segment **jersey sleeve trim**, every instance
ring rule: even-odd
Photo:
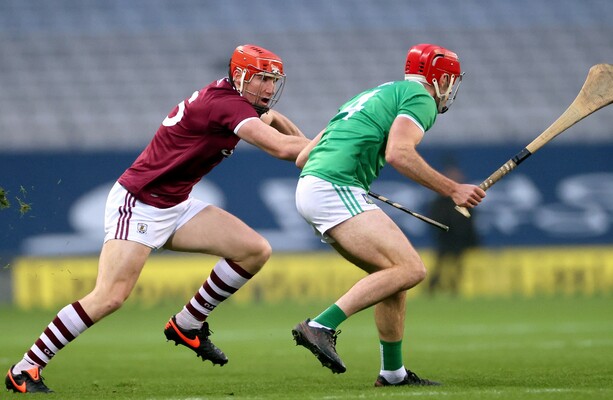
[[[237,134],[240,128],[247,122],[254,119],[258,119],[258,117],[249,117],[240,122],[235,128],[233,132],[235,133],[233,134]]]
[[[418,121],[413,117],[407,114],[399,114],[398,117],[403,117],[408,119],[415,123],[420,129],[423,132],[421,133],[425,133],[425,130],[419,121]]]

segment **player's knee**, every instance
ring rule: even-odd
[[[107,309],[109,310],[109,314],[121,308],[125,301],[125,299],[119,298],[111,298],[107,303]]]
[[[262,237],[258,246],[257,254],[256,256],[258,260],[258,265],[260,265],[260,268],[269,260],[272,254],[272,248],[270,244],[266,239]]]
[[[402,269],[402,275],[400,278],[402,282],[402,289],[407,290],[415,286],[421,282],[426,278],[427,271],[423,263],[420,262],[409,265]]]
[[[261,256],[265,263],[266,262],[270,259],[270,258],[272,254],[272,248],[269,242],[265,240],[265,242],[262,248]]]
[[[108,315],[116,311],[121,308],[127,298],[128,297],[121,294],[113,293],[103,297],[101,301],[101,307],[103,311],[103,315]]]
[[[248,253],[242,263],[250,273],[254,274],[258,272],[270,258],[272,254],[272,248],[268,241],[262,236],[258,236],[255,240],[251,241],[251,242],[248,246]]]
[[[427,271],[423,263],[420,263],[419,265],[414,268],[414,277],[417,281],[416,284],[421,282],[425,279],[427,275]]]

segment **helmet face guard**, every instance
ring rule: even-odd
[[[443,113],[447,111],[457,95],[463,76],[459,60],[456,54],[440,46],[431,44],[419,44],[411,48],[408,52],[405,67],[405,79],[409,80],[412,79],[428,84],[434,87],[437,99],[438,112]],[[444,76],[448,76],[448,86],[444,93],[441,93],[441,88],[439,84]]]
[[[229,75],[232,82],[241,95],[245,92],[255,97],[255,100],[251,103],[260,115],[266,112],[276,104],[280,97],[284,86],[286,76],[283,72],[283,63],[280,57],[273,53],[261,47],[253,45],[243,45],[237,47],[234,52],[230,61]],[[267,96],[262,93],[263,89],[263,83],[259,87],[258,93],[252,92],[247,90],[245,85],[253,82],[254,78],[259,79],[263,81],[272,80],[275,87],[271,96]],[[234,73],[237,71],[241,72],[241,76],[238,82],[234,83]]]
[[[266,112],[274,106],[278,101],[282,93],[285,82],[285,75],[277,75],[263,72],[251,74],[250,79],[246,79],[246,75],[245,70],[243,70],[240,81],[240,85],[237,89],[241,94],[248,93],[255,98],[252,104],[256,110],[260,113],[260,115]],[[247,89],[245,83],[250,84],[255,79],[260,79],[264,81],[268,80],[272,80],[275,87],[272,95],[270,97],[263,95],[263,84],[260,84],[257,93]],[[259,103],[266,103],[265,107]]]
[[[447,89],[445,93],[441,93],[437,79],[433,79],[433,85],[435,89],[436,94],[439,99],[438,106],[438,112],[442,114],[446,112],[454,102],[460,87],[464,73],[459,74],[461,75],[455,77],[451,75]]]

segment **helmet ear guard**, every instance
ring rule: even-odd
[[[436,94],[439,114],[446,112],[456,97],[463,75],[457,54],[440,46],[432,44],[419,44],[412,47],[408,52],[405,65],[405,80],[415,80],[433,86]],[[447,90],[442,94],[439,85],[445,75],[449,77]]]

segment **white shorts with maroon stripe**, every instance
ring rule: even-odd
[[[171,235],[175,232],[209,204],[191,197],[176,206],[164,209],[157,208],[143,203],[138,200],[121,185],[117,181],[108,195],[105,211],[105,237],[104,242],[114,239],[127,240],[141,243],[155,249],[162,248]]]

